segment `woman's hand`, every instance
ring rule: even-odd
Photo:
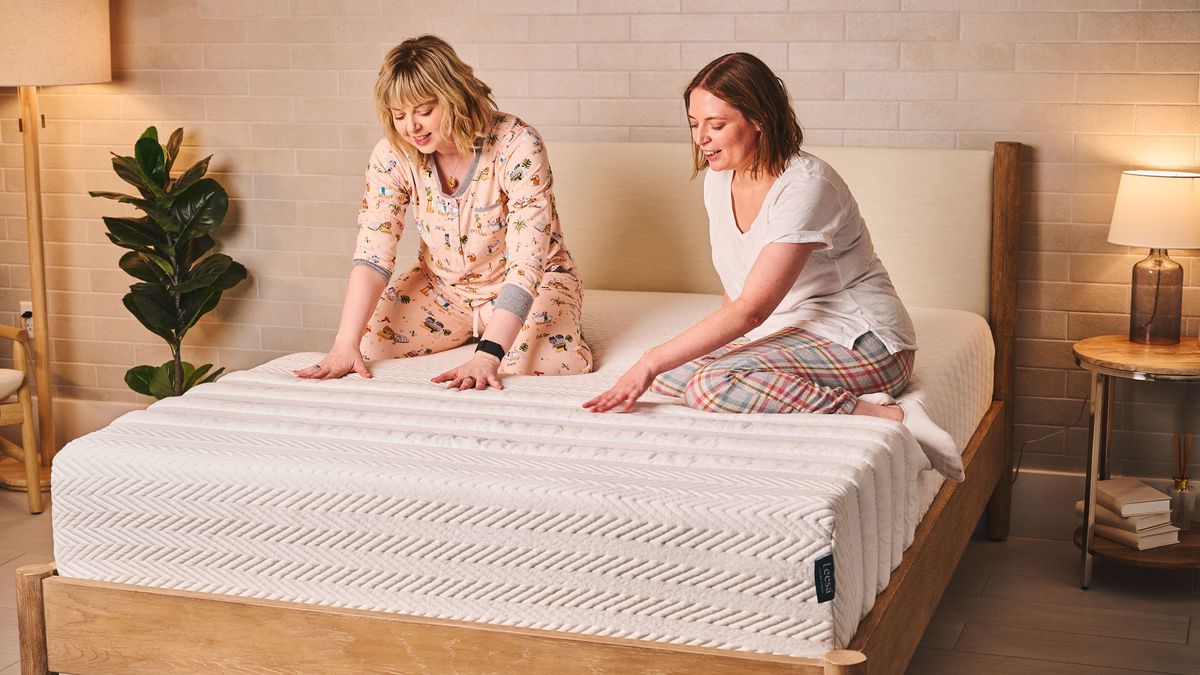
[[[583,407],[594,412],[605,412],[619,407],[618,412],[628,412],[636,402],[638,398],[648,390],[657,375],[656,371],[647,363],[647,359],[643,357],[620,378],[609,390],[584,403]]]
[[[500,363],[494,356],[481,352],[477,352],[470,360],[458,367],[445,372],[431,379],[435,383],[449,382],[446,388],[462,390],[470,389],[485,390],[490,386],[500,390],[504,388],[497,374]]]
[[[356,345],[336,343],[329,352],[318,364],[305,368],[293,371],[294,375],[303,379],[338,379],[353,371],[364,378],[371,379],[372,375],[367,368],[360,352]]]

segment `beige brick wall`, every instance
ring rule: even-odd
[[[127,315],[119,300],[128,281],[114,266],[121,252],[105,240],[99,215],[114,213],[112,204],[86,198],[85,190],[121,188],[107,166],[110,149],[126,152],[146,124],[187,127],[185,161],[214,153],[213,169],[234,198],[223,244],[253,274],[186,341],[187,358],[242,369],[291,350],[322,349],[330,341],[342,291],[364,161],[378,134],[372,114],[371,83],[384,50],[406,36],[433,31],[449,39],[494,87],[504,109],[527,116],[550,139],[651,141],[687,139],[677,95],[694,71],[714,56],[737,49],[757,53],[787,80],[811,143],[878,146],[982,148],[1000,139],[1027,143],[1018,337],[1018,439],[1034,438],[1077,419],[1088,381],[1071,363],[1071,340],[1125,329],[1129,268],[1139,256],[1105,241],[1119,171],[1130,167],[1195,168],[1200,162],[1200,0],[656,0],[455,1],[437,3],[386,0],[112,0],[115,80],[110,84],[45,89],[44,188],[55,361],[60,396],[137,403],[120,378],[128,366],[166,359],[165,347]],[[1200,430],[1200,391],[1180,385],[1146,386],[1121,384],[1114,466],[1119,471],[1166,476],[1171,429]],[[0,320],[12,321],[18,301],[28,296],[20,151],[14,90],[0,88]],[[1078,428],[1026,447],[1023,465],[1078,470],[1086,432]],[[1185,331],[1200,330],[1200,256],[1179,252],[1186,268]]]

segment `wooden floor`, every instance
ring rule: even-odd
[[[1002,543],[973,540],[908,672],[916,674],[1006,673],[1037,674],[1200,673],[1200,574],[1196,570],[1168,572],[1119,567],[1098,562],[1091,591],[1078,589],[1076,548],[1068,542],[1014,538]],[[0,675],[19,673],[15,613],[14,570],[21,565],[52,560],[49,512],[31,517],[25,510],[24,495],[0,490]]]

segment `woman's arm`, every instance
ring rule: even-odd
[[[552,192],[553,178],[541,138],[531,126],[519,129],[504,151],[508,159],[499,171],[501,188],[507,197],[508,213],[504,239],[506,265],[504,277],[490,320],[481,339],[496,343],[507,353],[511,348],[530,310],[544,271],[551,247],[553,230],[557,219]],[[462,389],[471,388],[483,390],[490,386],[503,389],[497,374],[501,359],[479,351],[465,364],[432,378],[433,383],[449,382],[448,387]]]
[[[402,235],[404,213],[411,200],[411,185],[400,169],[400,160],[385,138],[375,146],[367,168],[365,193],[358,216],[358,233],[354,255],[355,263],[351,270],[337,335],[333,346],[321,363],[293,372],[299,377],[309,379],[332,379],[342,377],[352,371],[366,378],[372,377],[363,361],[359,347],[363,329],[392,274],[397,243]]]
[[[736,300],[725,299],[720,309],[668,342],[650,349],[612,388],[585,403],[584,407],[596,412],[603,412],[619,407],[621,412],[628,411],[658,375],[706,354],[742,336],[762,324],[771,314],[791,289],[813,251],[823,247],[818,243],[774,243],[764,247],[754,262],[741,294]]]
[[[378,271],[366,265],[359,264],[352,267],[348,283],[337,334],[333,346],[320,363],[294,372],[298,377],[308,379],[337,379],[353,371],[366,379],[372,377],[362,358],[359,346],[361,341],[363,328],[379,300],[387,281]]]

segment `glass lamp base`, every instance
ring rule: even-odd
[[[1182,266],[1168,257],[1166,249],[1151,249],[1149,256],[1133,266],[1129,335],[1130,341],[1143,344],[1171,345],[1179,343],[1180,339],[1183,279]]]

